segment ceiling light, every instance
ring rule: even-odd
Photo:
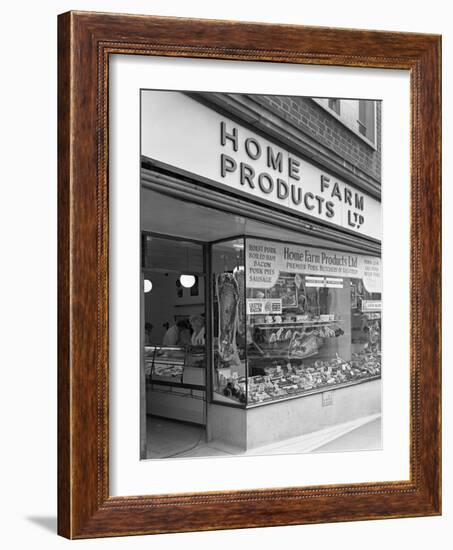
[[[147,279],[145,279],[144,282],[144,292],[147,293],[151,291],[153,286],[151,281]]]
[[[182,286],[186,288],[190,288],[194,286],[196,280],[194,275],[186,275],[184,274],[180,276],[180,281]]]

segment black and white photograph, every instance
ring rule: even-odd
[[[141,402],[141,459],[212,457],[376,450],[382,449],[381,404],[381,324],[382,306],[381,245],[381,101],[375,100],[149,90],[141,90],[141,266],[143,291],[141,318],[143,348]]]

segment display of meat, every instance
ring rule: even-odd
[[[245,333],[245,305],[244,301],[245,293],[245,273],[244,268],[239,268],[234,271],[234,276],[238,286],[239,301],[238,304],[238,324],[237,329],[239,334],[243,336]]]
[[[236,334],[238,321],[239,288],[233,273],[222,273],[217,276],[216,292],[217,290],[219,327],[218,348],[219,355],[222,360],[227,362],[237,359],[238,355],[236,341]]]
[[[294,332],[290,343],[288,349],[288,357],[298,357],[302,358],[313,354],[318,351],[317,337],[313,336],[305,337],[305,335],[298,332]]]
[[[381,353],[364,350],[358,353],[353,353],[350,361],[345,361],[337,353],[335,358],[328,360],[317,360],[310,366],[300,362],[297,355],[291,358],[293,362],[283,366],[276,363],[272,366],[264,368],[266,375],[257,375],[248,378],[248,398],[250,403],[256,403],[284,398],[288,396],[326,387],[332,388],[338,385],[342,385],[361,380],[373,379],[381,376]]]

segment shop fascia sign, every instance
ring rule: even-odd
[[[278,149],[275,145],[265,144],[261,138],[251,136],[249,132],[240,132],[236,124],[220,121],[220,143],[224,152],[220,152],[220,171],[221,181],[228,181],[230,174],[236,174],[240,187],[247,193],[267,196],[270,201],[300,212],[330,221],[336,217],[336,209],[343,209],[346,227],[359,232],[365,221],[365,196],[319,170],[315,175],[317,182],[316,192],[312,191],[312,184],[305,189],[306,178],[308,174],[307,163],[287,152]],[[263,160],[266,166],[262,171]]]
[[[142,94],[142,154],[148,157],[177,168],[190,175],[200,177],[200,183],[208,182],[242,198],[250,198],[308,219],[321,220],[361,235],[381,240],[381,202],[346,183],[333,175],[247,128],[181,93],[150,91]]]
[[[271,288],[275,285],[281,273],[304,274],[308,280],[307,286],[322,286],[336,288],[343,288],[343,277],[361,279],[367,291],[380,293],[382,289],[381,259],[379,257],[369,256],[318,248],[247,238],[245,250],[246,278],[246,283],[249,288],[258,288],[262,289]],[[379,301],[375,301],[376,306]]]

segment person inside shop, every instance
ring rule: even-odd
[[[162,345],[166,347],[180,346],[184,346],[189,344],[191,340],[191,329],[190,325],[186,319],[177,321],[174,325],[170,326],[164,335]]]
[[[153,326],[151,323],[147,322],[145,324],[145,344],[148,345],[152,343],[151,338],[152,338],[152,334]]]
[[[180,326],[179,333],[178,342],[177,346],[187,346],[191,344],[192,329],[191,328],[190,323],[186,320],[184,320],[182,325]]]
[[[191,344],[199,346],[205,346],[205,321],[203,315],[194,315],[190,317],[190,324],[192,328]]]

